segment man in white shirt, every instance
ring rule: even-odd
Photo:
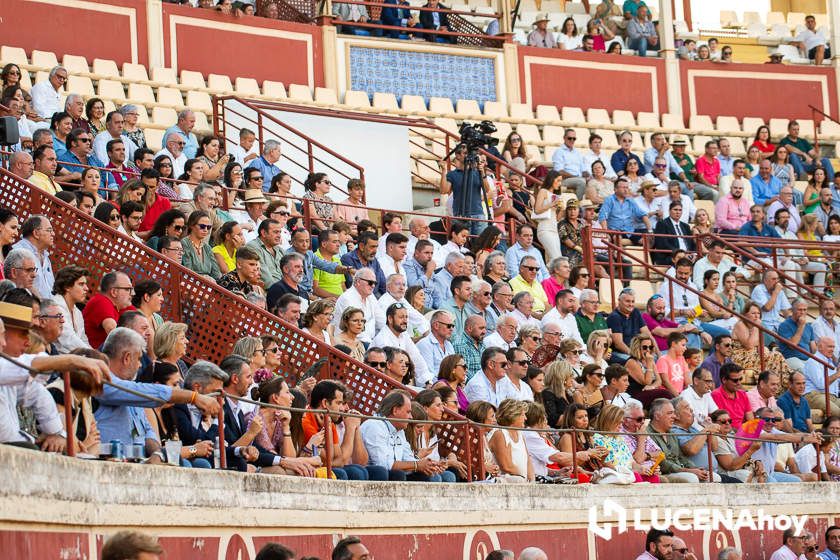
[[[710,371],[698,367],[692,374],[692,383],[679,395],[690,404],[693,411],[695,419],[692,426],[699,431],[703,429],[706,423],[708,423],[711,413],[719,408],[712,398],[711,393],[715,386],[713,377]]]
[[[824,33],[816,30],[816,21],[814,15],[808,15],[805,19],[805,23],[806,29],[802,30],[795,39],[794,43],[800,50],[803,56],[807,56],[810,60],[814,60],[815,65],[821,65],[825,58],[831,58],[831,51]]]
[[[671,202],[680,202],[683,210],[679,220],[689,225],[693,222],[696,211],[696,207],[691,199],[688,195],[682,194],[679,181],[671,181],[668,186],[668,196],[662,196],[655,198],[651,206],[652,210],[661,212],[660,216],[668,216],[670,213],[670,206]]]
[[[556,149],[552,157],[553,169],[558,172],[563,178],[563,187],[577,193],[578,200],[583,197],[586,186],[586,180],[584,179],[585,165],[583,154],[574,147],[576,140],[576,133],[574,129],[566,129],[564,133],[564,143]]]
[[[836,318],[836,305],[834,301],[830,299],[823,299],[820,305],[820,315],[812,322],[812,326],[814,337],[818,339],[825,337],[832,337],[835,341],[835,347],[832,359],[835,364],[840,360],[840,322]]]
[[[481,370],[472,377],[465,387],[465,393],[469,402],[482,401],[488,402],[496,407],[504,400],[508,398],[515,398],[516,391],[505,372],[509,367],[509,362],[504,352],[498,348],[491,347],[484,350],[481,356]]]
[[[804,535],[799,534],[795,528],[789,528],[784,531],[783,536],[783,545],[772,553],[770,560],[799,560],[805,557],[804,554],[805,549],[804,542]]]
[[[533,391],[526,381],[527,370],[530,364],[530,358],[524,350],[517,348],[511,348],[506,353],[506,357],[509,365],[507,369],[507,377],[515,392],[509,397],[524,401],[534,401]]]
[[[785,230],[790,232],[796,234],[801,223],[801,217],[797,206],[794,202],[793,187],[785,185],[780,189],[778,199],[767,208],[767,223],[770,225],[776,225],[775,220],[776,212],[781,209],[787,210],[790,216]]]
[[[592,172],[592,165],[595,161],[599,161],[605,166],[605,177],[611,179],[618,177],[611,165],[610,157],[601,151],[602,137],[596,133],[592,133],[589,138],[589,151],[583,154],[584,166],[584,172],[586,176],[591,176]]]
[[[685,325],[697,315],[696,308],[699,304],[699,298],[697,294],[700,290],[695,286],[691,279],[692,267],[691,261],[686,258],[682,258],[676,262],[674,276],[678,281],[697,291],[692,291],[673,281],[667,274],[658,292],[666,304],[665,315],[670,315],[670,302],[673,301],[674,311],[674,321],[681,325]],[[710,345],[713,337],[707,332],[700,332],[699,341],[696,333],[688,333],[688,346],[694,348],[700,348],[700,340]],[[673,292],[673,299],[670,298]]]
[[[514,341],[518,332],[518,321],[511,314],[505,314],[500,316],[496,323],[496,331],[484,338],[484,344],[486,348],[495,347],[506,351],[516,346]]]
[[[542,317],[541,325],[553,324],[557,325],[561,328],[564,339],[573,339],[578,341],[584,348],[587,344],[582,340],[575,316],[578,306],[578,299],[570,289],[559,290],[555,298],[555,306]]]
[[[165,147],[155,154],[155,158],[161,155],[169,157],[172,162],[173,168],[173,176],[177,178],[183,173],[185,164],[188,158],[183,150],[186,143],[184,137],[178,133],[170,133],[165,140]]]
[[[340,318],[347,307],[353,307],[363,310],[366,321],[365,330],[357,337],[364,342],[371,342],[375,336],[377,331],[385,325],[385,315],[379,307],[376,298],[372,295],[377,282],[375,274],[370,268],[361,268],[355,273],[353,285],[337,299],[333,314],[334,315],[333,324],[335,329],[340,332],[339,327]]]
[[[408,237],[401,233],[388,233],[385,242],[385,253],[376,257],[379,262],[381,268],[386,277],[395,274],[405,274],[403,267],[407,252]]]
[[[107,150],[107,145],[110,140],[121,139],[125,145],[126,157],[126,161],[133,161],[133,156],[138,147],[129,137],[122,135],[125,122],[123,115],[117,111],[111,111],[106,118],[106,129],[95,136],[93,143],[94,154],[100,161],[105,162],[109,161]]]
[[[42,81],[35,84],[30,91],[32,108],[39,116],[47,121],[46,127],[54,113],[62,111],[61,100],[61,90],[64,86],[68,77],[68,71],[62,66],[56,66],[51,70],[47,81]]]
[[[431,318],[431,322],[430,333],[418,342],[416,346],[428,368],[428,370],[434,374],[439,372],[440,363],[445,357],[455,353],[453,345],[450,341],[454,327],[454,319],[448,311],[441,310],[434,312]]]
[[[415,340],[427,334],[430,328],[430,324],[426,317],[411,306],[405,298],[407,287],[405,276],[401,274],[391,274],[386,281],[386,293],[379,298],[378,304],[383,313],[394,303],[401,303],[406,305],[409,313],[409,323],[408,334]]]
[[[408,333],[408,305],[399,302],[390,305],[385,313],[386,321],[385,327],[380,330],[371,343],[374,347],[395,347],[404,350],[408,355],[414,365],[415,373],[415,385],[419,387],[427,387],[433,380],[433,374],[428,368],[425,361]]]
[[[706,271],[713,269],[720,274],[721,280],[719,285],[718,292],[722,292],[724,287],[722,279],[725,273],[733,270],[737,276],[743,279],[747,279],[752,275],[747,270],[740,266],[736,266],[734,261],[725,255],[725,246],[723,242],[719,240],[713,240],[708,249],[707,255],[700,259],[694,264],[693,271],[693,281],[696,286],[702,286]]]

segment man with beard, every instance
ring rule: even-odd
[[[300,284],[303,278],[303,258],[298,253],[291,253],[283,256],[280,263],[280,268],[282,272],[282,278],[268,288],[267,297],[268,310],[272,310],[283,295],[288,294],[292,294],[300,298],[302,302],[306,302],[305,307],[308,307],[308,296],[303,290]],[[301,310],[305,312],[304,303]]]
[[[721,386],[720,371],[721,367],[726,364],[732,362],[731,358],[732,350],[732,339],[730,335],[720,335],[715,337],[713,343],[713,350],[705,360],[701,363],[701,368],[712,373],[715,387]]]
[[[673,560],[673,546],[674,534],[669,530],[650,529],[648,533],[645,544],[645,551],[635,559],[637,560]]]
[[[424,387],[432,381],[434,373],[429,370],[425,361],[407,331],[408,327],[408,305],[398,302],[388,306],[386,313],[386,325],[374,338],[371,344],[378,347],[396,347],[405,350],[415,367],[415,384],[419,387]]]
[[[697,333],[697,327],[690,323],[681,325],[667,318],[666,309],[666,303],[662,295],[656,294],[649,299],[647,303],[647,312],[642,314],[642,318],[656,341],[658,347],[660,351],[666,351],[668,348],[667,337],[673,333]]]

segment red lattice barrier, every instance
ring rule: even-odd
[[[124,235],[0,168],[0,204],[14,211],[22,222],[34,213],[48,216],[55,231],[55,248],[51,257],[54,270],[70,264],[82,266],[91,271],[91,285],[97,285],[102,275],[111,270],[121,270],[130,275],[135,283],[144,279],[153,279],[162,284],[164,303],[161,313],[165,319],[187,323],[189,330],[188,360],[206,359],[218,363],[230,350],[237,339],[243,336],[275,335],[280,339],[284,363],[289,364],[285,375],[294,383],[298,374],[311,366],[321,357],[329,358],[318,374],[320,378],[333,378],[343,381],[355,393],[353,405],[360,413],[374,415],[381,400],[388,391],[404,386],[294,327],[142,244]],[[462,444],[465,425],[445,426],[441,436],[448,446],[465,460],[468,456],[477,456]],[[461,420],[461,416],[450,414],[448,419]]]

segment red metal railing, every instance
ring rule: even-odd
[[[243,336],[275,335],[281,340],[282,362],[288,366],[285,375],[294,381],[298,373],[307,369],[321,357],[329,358],[318,376],[343,381],[355,394],[353,406],[363,414],[374,414],[380,401],[388,391],[396,388],[409,389],[367,366],[259,308],[177,263],[13,175],[5,169],[0,169],[0,205],[10,209],[23,221],[33,214],[42,214],[50,218],[55,232],[55,245],[51,256],[54,270],[70,264],[82,266],[91,271],[91,281],[96,283],[108,271],[121,270],[130,275],[135,282],[144,279],[154,279],[162,285],[164,303],[161,313],[166,319],[186,323],[190,342],[187,356],[189,360],[206,359],[218,363],[230,350],[237,339]],[[466,447],[472,435],[461,425],[442,429],[441,439],[464,460],[469,454]],[[446,419],[461,420],[461,416],[448,411]]]

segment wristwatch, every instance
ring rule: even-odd
[[[195,458],[195,457],[197,454],[197,448],[194,446],[192,446],[188,448],[188,452],[190,453],[190,459]]]

